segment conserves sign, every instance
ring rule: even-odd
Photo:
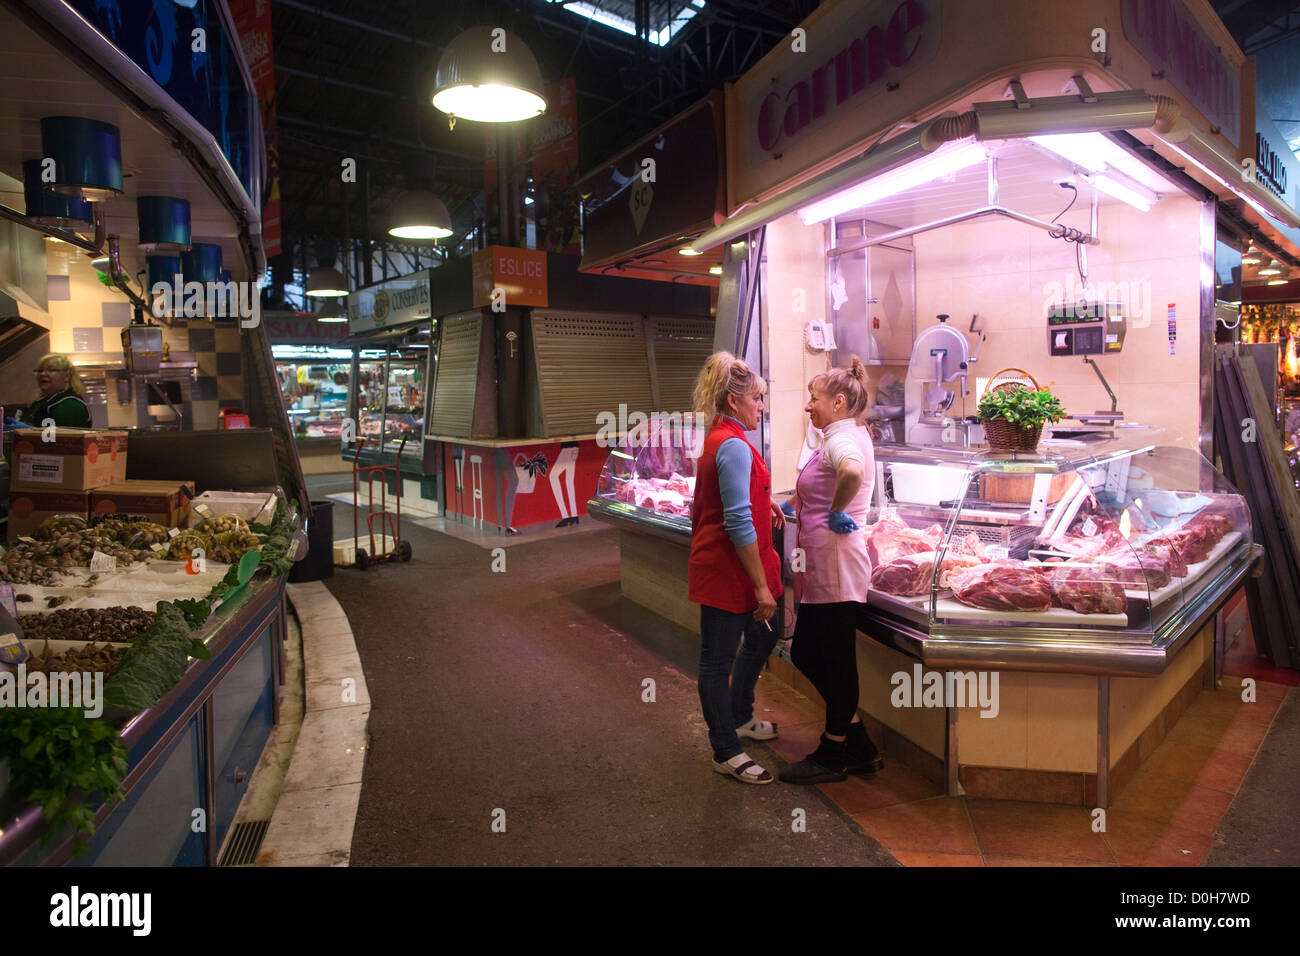
[[[348,296],[348,328],[350,333],[368,331],[378,328],[393,327],[431,317],[430,270],[425,270],[359,290]]]

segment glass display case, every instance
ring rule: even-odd
[[[1207,607],[1237,585],[1258,558],[1246,502],[1200,454],[1174,434],[1159,429],[1131,428],[1102,443],[1047,442],[1036,455],[997,455],[972,451],[883,445],[876,447],[875,512],[864,532],[873,570],[870,604],[887,618],[906,622],[934,638],[961,640],[1127,644],[1165,647],[1176,641]]]
[[[301,439],[327,437],[340,439],[347,412],[351,370],[351,350],[316,347],[297,347],[275,345],[275,364],[286,411],[296,438]]]
[[[636,427],[611,451],[599,478],[595,495],[588,503],[588,511],[620,523],[626,522],[640,530],[685,542],[691,535],[691,512],[698,459],[707,430],[689,415],[672,415]]]

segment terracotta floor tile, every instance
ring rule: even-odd
[[[1229,793],[1235,793],[1250,765],[1251,757],[1221,749],[1208,748],[1189,743],[1165,741],[1142,766],[1143,770],[1159,775],[1193,782],[1205,787]]]
[[[1120,864],[1135,866],[1198,866],[1212,844],[1213,835],[1200,833],[1156,820],[1119,813],[1108,814],[1105,841]]]
[[[1293,685],[1264,680],[1258,680],[1256,685],[1258,698],[1263,698],[1265,697],[1283,699]]]
[[[1212,693],[1204,692],[1197,697],[1188,709],[1187,714],[1198,714],[1218,718],[1236,719],[1247,716],[1254,722],[1267,724],[1271,722],[1281,703],[1281,698],[1257,696],[1254,702],[1245,702],[1240,699],[1240,694],[1231,690],[1222,691]]]
[[[1168,732],[1166,742],[1181,742],[1213,749],[1220,747],[1225,735],[1232,723],[1231,719],[1188,712],[1183,715]]]
[[[929,780],[910,768],[886,754],[886,767],[878,773],[868,776],[853,774],[844,782],[818,785],[820,789],[846,812],[852,815],[897,805],[912,803],[942,795],[944,787]]]
[[[1239,714],[1225,731],[1218,746],[1222,749],[1244,755],[1252,759],[1258,751],[1269,729],[1269,725],[1255,720],[1252,715]]]
[[[981,867],[985,864],[979,855],[906,851],[890,851],[895,858],[906,867]]]
[[[1232,794],[1198,785],[1189,781],[1157,774],[1144,769],[1139,771],[1114,801],[1108,815],[1108,829],[1113,830],[1117,818],[1131,816],[1141,817],[1187,829],[1201,834],[1212,835],[1217,829],[1232,800]]]
[[[1045,859],[1019,857],[1011,856],[986,856],[983,863],[987,867],[1100,867],[1117,865],[1109,862]]]
[[[773,740],[760,742],[773,750],[790,764],[801,760],[817,748],[824,727],[820,721],[799,724],[782,723],[779,729],[779,736]],[[742,740],[747,746],[752,741]]]
[[[1235,720],[1261,724],[1267,726],[1271,724],[1281,706],[1282,698],[1276,698],[1259,696],[1255,702],[1243,703],[1237,712]]]
[[[915,802],[854,814],[855,821],[892,853],[896,850],[978,855],[979,849],[963,798],[936,797]]]
[[[1112,862],[1112,855],[1099,834],[1092,831],[1090,814],[1087,809],[1014,801],[986,800],[966,798],[981,851],[987,860],[992,857],[1015,856],[1029,859]]]

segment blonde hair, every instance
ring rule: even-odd
[[[752,371],[747,364],[730,353],[723,350],[710,356],[697,378],[693,394],[694,409],[710,416],[729,413],[730,409],[726,403],[728,395],[734,395],[739,399],[753,392],[763,395],[767,387],[763,379]]]
[[[828,371],[815,376],[809,383],[809,389],[813,396],[819,391],[831,396],[844,393],[846,400],[846,409],[852,418],[857,419],[865,412],[868,406],[867,370],[857,355],[852,355],[850,368],[833,368]]]
[[[76,395],[81,397],[84,393],[84,386],[76,369],[65,355],[60,353],[47,353],[38,362],[36,367],[38,370],[48,363],[59,370],[68,372],[68,388]]]

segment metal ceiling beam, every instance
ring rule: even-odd
[[[477,163],[482,163],[482,156],[419,143],[409,140],[351,128],[322,123],[312,118],[280,113],[277,117],[277,123],[304,128],[308,128],[366,139],[368,138],[376,142],[403,146],[424,152],[433,152]]]
[[[300,0],[273,0],[274,5],[298,10],[316,17],[379,35],[424,47],[440,52],[444,46],[377,26],[373,24],[323,10],[318,7]]]
[[[287,66],[282,63],[276,63],[275,68],[276,72],[284,75],[298,77],[388,98],[408,100],[414,99],[407,94],[378,88],[335,78],[323,73],[309,71]]]

